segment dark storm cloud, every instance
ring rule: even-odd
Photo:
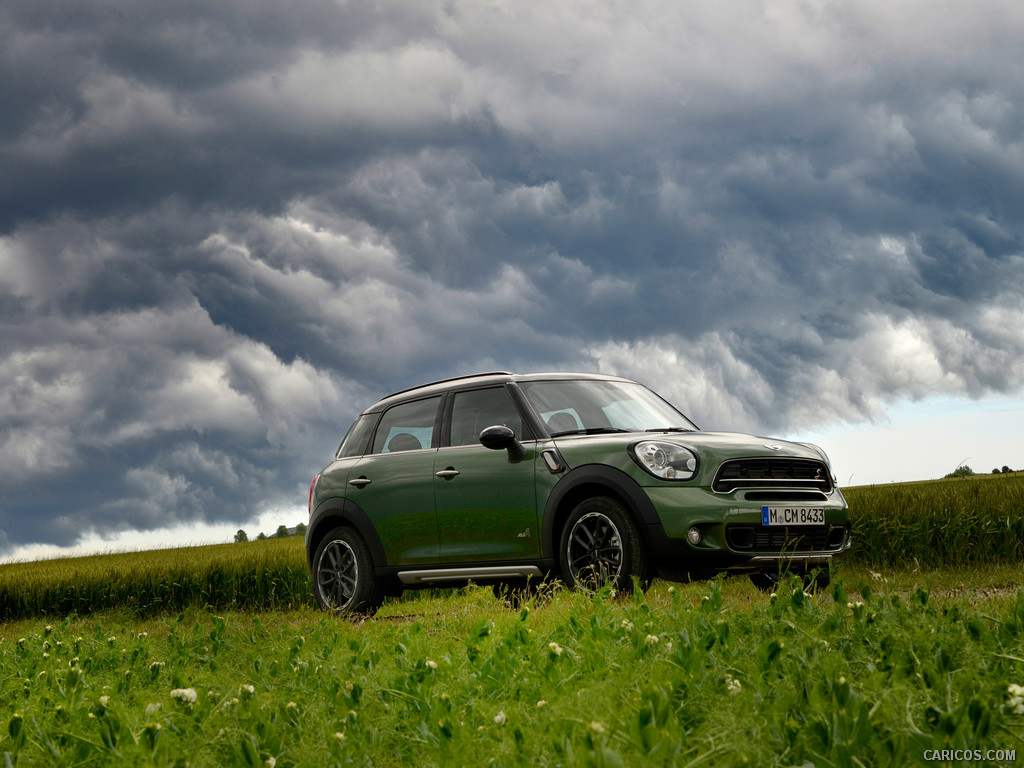
[[[674,398],[703,426],[788,430],[875,416],[893,398],[1014,390],[1024,378],[1024,114],[1024,11],[996,0],[967,8],[921,3],[760,2],[533,5],[421,2],[383,4],[243,1],[218,3],[30,3],[0,8],[0,551],[28,542],[73,543],[80,535],[205,521],[242,523],[271,508],[301,508],[310,475],[322,465],[355,412],[377,396],[421,381],[481,369],[589,368],[635,376]]]

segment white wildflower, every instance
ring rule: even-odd
[[[1012,684],[1007,687],[1009,697],[1007,702],[1007,706],[1013,714],[1020,715],[1024,715],[1024,687],[1017,684]]]
[[[163,709],[163,705],[160,703],[149,703],[145,709],[145,713],[147,717],[151,717]]]
[[[426,667],[427,667],[431,669],[437,669],[438,666],[436,662],[432,660],[428,659],[425,663]]]
[[[597,721],[591,721],[588,727],[590,731],[596,734],[602,734],[606,733],[606,728],[601,722]]]
[[[197,693],[194,688],[188,688],[182,689],[173,689],[170,693],[171,698],[177,699],[183,703],[191,705],[196,703],[198,698]]]
[[[536,706],[538,708],[542,708],[546,706],[547,706],[547,701],[542,699],[542,700],[537,701]]]
[[[499,711],[494,717],[494,723],[498,725],[503,725],[507,722],[507,717],[503,711]]]
[[[657,635],[649,634],[645,638],[645,644],[649,646],[655,645],[660,642],[660,639]]]
[[[734,695],[740,693],[742,689],[742,685],[740,681],[730,676],[726,678],[726,686],[729,693]]]
[[[562,654],[563,650],[560,645],[556,642],[553,641],[549,643],[549,648],[550,652],[556,656],[560,656]]]
[[[104,695],[99,698],[99,703],[105,708],[109,705],[110,699],[110,695]]]

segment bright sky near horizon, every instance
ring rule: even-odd
[[[0,495],[0,558],[223,540],[302,521],[309,478],[325,464],[354,415],[378,396],[423,382],[483,370],[594,370],[636,378],[672,400],[700,426],[818,442],[830,454],[841,485],[938,478],[964,460],[978,472],[1024,462],[1024,58],[1024,5],[1006,0],[960,4],[775,0],[519,3],[417,0],[380,4],[295,0],[287,6],[255,0],[183,5],[150,0],[124,5],[38,0],[0,5]]]

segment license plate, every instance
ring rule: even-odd
[[[825,509],[820,507],[786,507],[762,506],[762,522],[764,526],[798,526],[825,525]]]

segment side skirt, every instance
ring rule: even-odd
[[[410,585],[427,584],[441,582],[476,580],[514,579],[539,578],[542,574],[541,569],[534,565],[511,565],[507,566],[477,566],[458,568],[403,570],[398,571],[397,576],[403,584]]]

